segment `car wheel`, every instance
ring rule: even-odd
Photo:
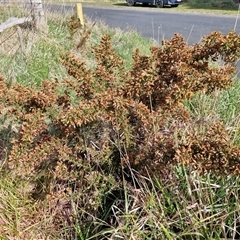
[[[128,7],[129,6],[133,6],[137,3],[133,0],[127,0]]]
[[[161,8],[163,7],[163,0],[156,0],[155,3],[156,7]]]

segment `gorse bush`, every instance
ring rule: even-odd
[[[2,131],[8,132],[9,142],[3,139],[5,153],[0,156],[5,159],[3,169],[10,171],[15,177],[32,182],[32,187],[29,191],[33,199],[42,200],[48,199],[52,209],[60,209],[54,220],[56,227],[60,229],[65,224],[71,226],[82,218],[86,219],[81,227],[86,230],[94,218],[100,218],[103,212],[102,205],[108,194],[122,186],[123,179],[127,180],[129,185],[134,184],[129,176],[133,170],[145,176],[147,171],[152,176],[159,176],[168,181],[172,167],[180,164],[195,168],[201,173],[210,172],[222,175],[239,174],[240,160],[240,150],[231,141],[223,123],[215,121],[197,121],[183,104],[197,93],[212,95],[215,90],[227,89],[232,83],[232,78],[235,73],[235,61],[239,56],[240,38],[234,31],[225,36],[218,32],[213,32],[198,44],[189,47],[180,34],[175,34],[171,40],[162,42],[162,46],[151,47],[151,55],[142,55],[138,49],[133,53],[131,70],[127,69],[122,58],[115,53],[112,47],[111,39],[108,35],[104,35],[99,45],[92,48],[92,53],[95,57],[94,66],[90,68],[86,63],[71,53],[62,53],[59,59],[69,74],[69,79],[44,80],[39,88],[32,86],[23,86],[17,83],[7,84],[2,77],[0,81],[0,104],[2,125],[6,127]],[[81,48],[91,32],[87,31],[85,40],[80,42]],[[221,66],[213,63],[221,60]]]

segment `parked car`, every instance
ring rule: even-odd
[[[178,5],[183,3],[183,0],[126,0],[126,1],[129,6],[133,6],[137,4],[135,3],[142,3],[144,5],[155,5],[155,6],[160,8],[168,5],[169,6],[177,7]]]

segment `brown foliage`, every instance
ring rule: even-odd
[[[175,156],[175,160],[184,164],[195,166],[200,172],[214,172],[220,175],[227,175],[230,173],[239,175],[240,171],[240,152],[239,148],[231,145],[229,137],[225,129],[223,124],[219,123],[213,124],[215,125],[204,127],[206,128],[201,134],[198,128],[202,128],[204,126],[199,125],[192,129],[192,133],[188,135],[184,142],[180,143]]]
[[[3,79],[0,79],[0,97],[1,115],[9,119],[18,126],[18,133],[12,136],[11,141],[12,147],[8,158],[7,165],[15,174],[23,178],[31,179],[36,184],[32,195],[36,198],[64,199],[68,195],[78,192],[79,206],[91,213],[97,211],[101,204],[101,198],[99,192],[107,191],[115,185],[115,181],[121,179],[120,173],[122,169],[127,170],[129,166],[144,174],[145,167],[155,174],[161,174],[175,164],[186,164],[191,165],[203,172],[210,171],[220,174],[239,174],[240,158],[240,150],[229,143],[227,133],[222,124],[204,125],[204,131],[191,119],[188,111],[183,104],[186,99],[190,99],[197,92],[210,94],[216,89],[225,89],[230,86],[235,69],[234,62],[239,57],[240,43],[240,38],[235,32],[230,32],[226,37],[217,32],[213,32],[199,44],[188,46],[181,36],[177,34],[169,41],[164,41],[162,47],[152,47],[150,56],[142,56],[139,50],[133,53],[133,62],[131,71],[125,70],[124,61],[113,51],[110,36],[103,36],[100,44],[92,50],[96,60],[96,65],[95,69],[89,69],[85,62],[68,53],[61,56],[61,62],[67,69],[70,79],[59,81],[44,81],[38,90],[32,86],[24,87],[18,84],[14,84],[8,88]],[[223,61],[223,66],[213,66],[212,62],[219,60]]]

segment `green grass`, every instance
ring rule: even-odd
[[[239,196],[238,190],[239,178],[233,176],[226,179],[218,179],[212,175],[200,176],[194,171],[189,171],[183,167],[178,167],[176,170],[176,175],[174,180],[168,183],[161,182],[161,179],[155,179],[138,176],[139,189],[128,190],[127,198],[121,200],[125,202],[125,208],[121,208],[119,201],[110,207],[114,213],[106,223],[100,219],[96,219],[98,225],[105,226],[101,231],[86,239],[104,239],[105,236],[108,239],[120,238],[127,239],[170,239],[200,239],[225,239],[239,235],[239,227],[237,223],[240,216],[240,205],[237,204]],[[115,224],[110,226],[110,220]]]
[[[0,239],[37,239],[79,239],[83,240],[92,239],[184,239],[194,240],[209,239],[239,239],[240,233],[239,220],[240,216],[239,191],[240,180],[238,176],[221,177],[208,174],[201,176],[193,169],[187,167],[179,166],[174,168],[174,174],[169,173],[166,179],[142,176],[134,172],[131,177],[138,187],[134,188],[126,183],[122,189],[103,197],[106,201],[102,203],[102,217],[90,216],[83,207],[75,216],[81,216],[74,227],[75,231],[74,235],[70,235],[66,224],[58,231],[52,227],[52,219],[57,213],[50,212],[50,203],[47,201],[43,203],[35,202],[29,194],[31,183],[27,181],[21,182],[10,173],[1,168],[0,183]],[[91,23],[87,23],[88,28],[92,28],[91,38],[87,42],[83,49],[77,50],[73,47],[81,40],[81,33],[71,39],[66,27],[66,22],[70,16],[60,19],[55,16],[48,16],[48,29],[41,34],[34,33],[29,30],[24,31],[24,52],[20,49],[16,33],[12,30],[0,36],[0,72],[7,81],[16,81],[25,85],[37,85],[44,79],[56,79],[60,80],[68,76],[58,59],[59,55],[64,51],[71,51],[87,61],[88,66],[94,65],[90,47],[98,44],[102,35],[107,33],[112,36],[114,49],[126,61],[126,65],[130,67],[132,51],[138,46],[143,54],[148,54],[152,43],[143,39],[134,31],[124,33],[118,29],[109,29],[101,23],[96,24],[93,28]],[[240,82],[236,79],[232,88],[209,97],[202,95],[197,96],[186,104],[190,109],[195,119],[204,119],[209,120],[220,119],[224,121],[231,134],[233,142],[240,144],[240,134],[239,130],[240,116],[239,98]],[[115,196],[114,201],[108,201],[111,194]],[[86,216],[90,217],[91,221],[86,225]],[[187,4],[178,8],[181,9],[187,8]],[[75,211],[79,211],[79,207],[75,205]],[[120,5],[120,1],[111,2]]]
[[[34,32],[27,30],[23,31],[23,37],[25,42],[23,51],[18,40],[18,36],[16,30],[13,29],[5,32],[0,38],[1,43],[0,48],[0,53],[2,56],[0,59],[0,71],[7,80],[20,82],[25,85],[31,84],[38,85],[44,79],[62,78],[67,76],[64,69],[59,62],[59,56],[64,51],[70,51],[73,46],[81,39],[81,33],[76,36],[74,40],[71,40],[66,24],[67,19],[70,19],[70,14],[63,19],[55,19],[56,16],[52,16],[47,28],[42,32],[40,36]],[[143,54],[148,54],[151,42],[143,39],[139,34],[131,30],[128,32],[123,33],[120,29],[110,29],[100,22],[96,24],[93,29],[90,22],[88,28],[92,28],[91,41],[89,41],[85,47],[96,46],[100,41],[102,34],[109,34],[112,38],[115,51],[126,61],[126,64],[130,66],[131,60],[131,54],[133,50],[137,48],[136,46],[140,47]],[[91,64],[91,54],[86,51],[85,56],[86,60]]]
[[[33,238],[42,234],[37,230],[40,226],[42,222],[34,222],[37,212],[36,208],[36,204],[29,199],[29,195],[28,191],[31,185],[18,180],[13,178],[9,178],[9,174],[5,175],[1,174],[0,179],[0,238],[7,240],[9,236],[13,237],[17,239],[25,239],[23,238],[31,239],[35,239]]]

